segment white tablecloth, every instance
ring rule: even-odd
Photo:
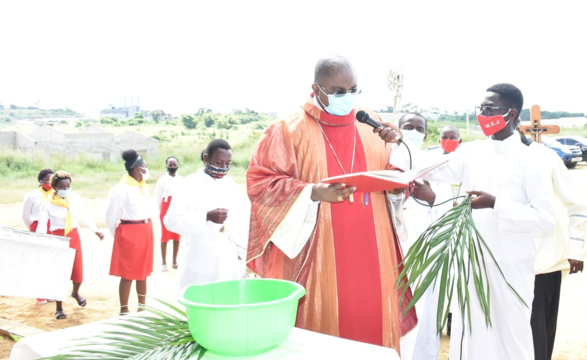
[[[207,352],[202,359],[207,360],[233,359],[268,360],[285,359],[289,360],[302,359],[372,359],[401,360],[394,349],[387,348],[338,338],[300,329],[294,328],[288,339],[276,348],[261,354],[245,357],[226,357]],[[30,360],[59,354],[60,349],[69,345],[72,339],[84,337],[99,330],[103,324],[97,322],[27,337],[22,339],[16,343],[12,350],[10,360]]]
[[[74,249],[69,248],[69,238],[51,235],[38,234],[32,232],[0,227],[0,295],[8,296],[65,300],[71,288],[71,276],[75,253]]]

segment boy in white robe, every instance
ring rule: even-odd
[[[224,280],[230,280],[244,277],[246,253],[248,241],[250,214],[250,203],[244,192],[240,191],[232,179],[226,176],[232,160],[232,149],[226,140],[216,139],[209,144],[203,156],[206,167],[186,177],[182,182],[164,219],[165,226],[171,231],[181,234],[185,249],[181,259],[182,266],[179,270],[180,290],[189,285]]]

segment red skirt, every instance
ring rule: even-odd
[[[38,226],[38,222],[36,219],[35,221],[31,223],[29,230],[32,232],[36,232],[36,230]],[[47,229],[49,232],[50,226],[50,220],[48,220],[47,225]]]
[[[131,224],[119,224],[116,230],[110,268],[110,275],[118,276],[128,280],[135,280],[142,281],[153,272],[154,240],[152,222],[147,223]]]
[[[176,233],[170,231],[166,228],[164,224],[163,219],[166,214],[171,203],[172,197],[170,196],[167,198],[168,202],[162,201],[161,206],[160,212],[161,232],[161,242],[166,243],[171,240],[176,241],[180,241],[180,235]]]
[[[76,250],[72,272],[71,277],[72,282],[81,283],[83,282],[83,263],[82,250],[80,238],[77,228],[73,228],[67,235],[64,235],[64,229],[60,229],[50,232],[50,234],[60,236],[65,236],[70,238],[69,247]]]

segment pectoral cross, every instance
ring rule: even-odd
[[[531,134],[532,140],[536,142],[541,143],[541,134],[556,134],[560,133],[560,127],[557,125],[541,125],[541,116],[540,107],[537,105],[532,105],[530,112],[530,125],[520,126],[519,125],[519,129],[525,134]]]

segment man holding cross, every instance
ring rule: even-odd
[[[470,310],[473,324],[463,323],[460,311],[453,310],[450,359],[481,360],[489,359],[534,360],[532,333],[530,323],[534,284],[534,262],[535,250],[532,233],[552,231],[555,226],[554,197],[551,180],[540,161],[520,140],[516,130],[517,120],[523,104],[523,96],[518,88],[510,84],[497,84],[488,88],[483,100],[478,108],[478,121],[488,139],[476,141],[461,145],[456,151],[448,155],[449,162],[429,176],[430,180],[454,183],[462,182],[463,189],[475,197],[471,203],[475,225],[491,250],[506,279],[522,298],[526,305],[519,300],[503,279],[499,268],[491,261],[485,262],[490,290],[491,326],[487,326],[476,292],[475,283],[472,276],[467,280],[470,297]]]
[[[556,332],[561,283],[563,275],[576,273],[583,270],[583,264],[587,224],[587,200],[574,187],[569,175],[569,171],[555,152],[536,142],[528,141],[521,130],[520,136],[525,144],[529,146],[535,157],[541,159],[543,166],[547,169],[551,179],[551,185],[555,195],[557,220],[555,232],[533,234],[537,251],[535,265],[536,272],[531,322],[534,344],[535,360],[551,360]],[[540,119],[540,112],[538,106],[533,106],[532,110],[538,107],[538,114],[532,114],[532,120]],[[568,228],[564,227],[568,220]]]

